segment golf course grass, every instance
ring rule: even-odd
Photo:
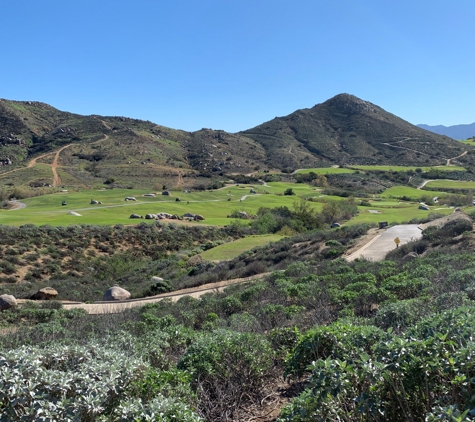
[[[349,173],[353,173],[356,171],[351,169],[346,168],[334,167],[327,167],[325,168],[317,168],[301,169],[296,171],[297,174],[307,174],[312,172],[316,174],[336,174]]]
[[[0,224],[17,226],[27,224],[61,226],[76,224],[109,225],[116,224],[136,224],[146,219],[130,219],[130,214],[138,214],[142,216],[163,212],[182,215],[188,212],[204,216],[204,221],[186,223],[188,224],[226,226],[234,221],[227,217],[235,211],[244,211],[251,215],[256,214],[260,207],[274,208],[284,206],[293,209],[296,200],[300,198],[314,198],[309,204],[316,212],[321,211],[326,200],[341,200],[345,198],[322,195],[321,190],[302,183],[271,182],[266,185],[254,184],[231,185],[217,190],[187,193],[178,191],[172,192],[170,197],[157,192],[155,197],[146,197],[142,195],[152,192],[147,190],[129,189],[114,189],[86,190],[71,192],[59,192],[20,200],[27,206],[21,209],[0,211]],[[377,198],[369,198],[370,207],[360,206],[360,214],[345,224],[382,221],[399,222],[425,217],[427,211],[417,210],[418,203],[398,202],[397,198],[405,196],[415,201],[423,195],[439,196],[448,195],[444,192],[426,191],[404,186],[396,186],[388,189]],[[295,195],[284,195],[285,191],[290,188]],[[102,202],[102,204],[90,205],[91,199]],[[125,197],[135,197],[137,201],[125,201]],[[454,183],[465,184],[470,182],[449,182],[453,188]],[[69,212],[77,212],[80,216],[70,215]],[[436,211],[443,213],[451,211],[444,209]],[[370,208],[380,212],[369,212]],[[359,203],[361,198],[354,200]],[[64,200],[66,205],[61,205]]]
[[[394,171],[399,172],[420,169],[424,172],[434,169],[438,170],[447,171],[466,171],[466,169],[462,167],[458,166],[435,166],[429,167],[407,166],[397,166],[379,165],[381,166],[373,165],[360,165],[356,166],[352,166],[349,168],[354,169],[363,170],[372,171],[370,170],[377,171],[375,170],[384,171]]]
[[[431,188],[450,189],[475,189],[475,182],[473,181],[464,181],[444,180],[436,180],[430,182],[426,184],[426,186]]]
[[[211,261],[219,261],[232,259],[238,256],[242,253],[255,247],[263,246],[271,242],[276,242],[283,238],[283,236],[277,235],[262,235],[260,236],[256,235],[254,236],[250,236],[212,248],[200,254],[203,259]]]

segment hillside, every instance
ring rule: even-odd
[[[475,123],[470,124],[464,124],[448,126],[440,125],[431,126],[431,125],[422,124],[416,125],[421,128],[438,134],[445,135],[458,140],[464,140],[475,136]]]
[[[317,167],[333,164],[399,164],[423,166],[445,164],[448,158],[458,157],[465,151],[472,148],[445,137],[421,129],[387,112],[375,105],[347,94],[341,94],[310,109],[298,110],[288,116],[277,118],[253,128],[234,134],[220,130],[204,129],[194,132],[171,129],[151,122],[123,117],[85,116],[61,111],[41,102],[0,100],[0,178],[2,185],[19,186],[28,184],[38,186],[46,185],[88,187],[100,185],[106,181],[125,187],[129,186],[160,189],[165,185],[170,187],[203,188],[211,185],[216,178],[237,173],[243,174],[270,169],[291,169]],[[454,164],[462,164],[470,158],[463,154]]]
[[[243,131],[242,134],[257,141],[266,149],[269,162],[278,163],[278,167],[299,168],[332,164],[383,164],[432,165],[443,164],[447,158],[455,157],[463,153],[465,147],[446,137],[425,131],[405,121],[375,105],[348,94],[341,94],[309,109],[298,110],[288,116],[275,118],[254,128]]]
[[[135,185],[152,187],[157,184],[189,186],[223,172],[234,172],[247,173],[261,167],[265,159],[263,148],[255,142],[240,135],[234,135],[221,131],[205,129],[193,133],[172,129],[146,121],[123,117],[83,116],[61,111],[43,103],[0,100],[0,162],[4,164],[0,168],[6,172],[23,167],[33,158],[38,158],[37,163],[51,166],[53,162],[53,153],[61,147],[68,146],[59,157],[58,170],[62,184],[81,186],[99,184],[111,178],[119,185],[126,186]],[[52,174],[47,168],[39,166],[26,171],[14,172],[2,178],[2,183],[18,185],[26,182],[38,184],[53,184]],[[247,151],[254,151],[251,160]],[[193,176],[190,180],[185,176]]]

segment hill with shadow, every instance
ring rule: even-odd
[[[243,131],[242,134],[254,140],[263,146],[267,153],[269,162],[281,168],[286,167],[292,169],[333,164],[375,164],[436,165],[445,164],[446,159],[458,156],[467,148],[448,137],[432,133],[413,125],[373,104],[348,94],[341,94],[311,108],[298,110],[285,117],[277,117],[254,128]]]

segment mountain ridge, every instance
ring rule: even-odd
[[[22,101],[0,100],[0,162],[13,165],[1,166],[0,171],[23,166],[33,157],[54,151],[66,145],[71,145],[61,153],[59,166],[69,184],[90,185],[106,179],[113,179],[124,185],[131,184],[135,180],[142,184],[150,184],[151,180],[160,179],[187,183],[186,177],[206,179],[239,173],[243,174],[272,169],[289,170],[333,165],[374,164],[439,165],[471,148],[452,139],[423,130],[369,102],[348,94],[341,94],[310,108],[300,109],[286,116],[277,117],[254,128],[235,133],[204,128],[194,132],[173,129],[148,121],[118,116],[82,115],[61,111],[45,103],[34,101]],[[43,174],[32,170],[31,179],[48,183]],[[12,175],[1,179],[3,183],[16,183]],[[470,159],[466,156],[460,156],[459,164]]]
[[[441,125],[434,125],[418,124],[417,126],[423,129],[439,134],[448,136],[458,140],[464,140],[470,138],[475,137],[475,122],[470,124],[463,124],[447,126]]]

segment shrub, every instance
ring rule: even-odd
[[[241,406],[256,403],[262,398],[263,387],[272,374],[273,362],[273,352],[268,342],[261,335],[246,333],[239,333],[223,330],[219,330],[211,333],[205,333],[190,346],[178,364],[178,368],[190,372],[192,379],[192,385],[199,397],[199,407],[207,420],[220,421],[230,420]]]

